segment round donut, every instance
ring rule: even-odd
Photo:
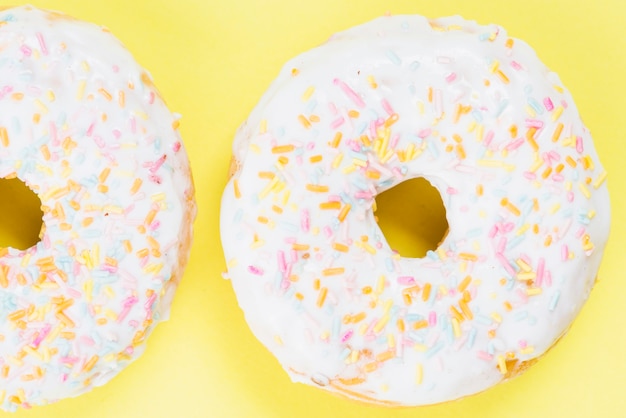
[[[60,13],[43,11],[27,6],[0,11],[0,178],[18,178],[40,198],[44,222],[38,243],[27,250],[0,248],[0,408],[7,410],[50,403],[56,400],[77,395],[105,383],[143,352],[146,339],[158,322],[167,318],[172,298],[188,258],[195,212],[194,191],[187,157],[178,132],[178,117],[169,112],[147,73],[135,61],[129,52],[104,28],[75,20]]]
[[[564,334],[586,300],[594,284],[609,231],[610,217],[606,175],[571,96],[556,75],[545,67],[526,43],[510,37],[497,25],[482,26],[455,16],[431,21],[419,16],[387,16],[334,35],[328,42],[289,61],[235,136],[233,173],[222,197],[221,236],[230,279],[252,333],[271,351],[292,379],[356,399],[384,405],[408,406],[438,403],[477,393],[520,373],[539,358]],[[432,184],[442,197],[450,230],[437,248],[421,258],[405,258],[390,248],[374,217],[375,196],[407,180],[422,177]]]

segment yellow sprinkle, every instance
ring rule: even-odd
[[[579,188],[580,190],[587,199],[591,198],[591,194],[587,187],[586,187],[584,183],[580,182],[579,183]]]
[[[329,191],[329,187],[324,185],[320,185],[308,184],[306,185],[306,189],[312,192],[320,193],[324,193]]]
[[[287,153],[293,151],[295,148],[296,147],[292,144],[288,144],[288,145],[277,146],[272,148],[272,153],[274,154]]]
[[[338,168],[343,158],[343,154],[338,154],[333,160],[332,164],[332,168],[336,169],[337,168]]]
[[[524,260],[521,259],[517,259],[516,262],[517,265],[521,268],[523,272],[528,272],[532,271],[532,270],[531,266],[527,264]]]
[[[557,142],[561,134],[564,127],[565,126],[561,123],[558,123],[552,135],[552,142]]]
[[[534,346],[528,346],[520,350],[520,353],[523,354],[528,355],[526,354],[531,354],[535,351]]]
[[[345,268],[343,267],[336,267],[334,268],[327,268],[323,270],[322,274],[325,276],[329,276],[340,275],[344,273],[345,272]]]
[[[458,257],[462,260],[475,262],[476,261],[478,260],[478,256],[474,254],[468,253],[459,253]]]
[[[529,296],[531,296],[538,295],[542,293],[542,288],[527,288],[526,290],[526,294]]]
[[[509,82],[509,78],[501,71],[503,70],[497,70],[496,73],[496,75],[500,78],[503,83],[508,84]]]
[[[452,325],[455,338],[459,338],[461,335],[461,331],[459,321],[457,318],[453,317],[451,320]]]
[[[337,201],[334,201],[330,202],[324,202],[319,205],[320,209],[324,210],[341,209],[341,202]]]
[[[390,315],[386,314],[377,322],[373,329],[374,332],[376,333],[380,333],[380,332],[387,324],[390,318]]]
[[[307,101],[313,94],[315,90],[316,89],[312,86],[309,86],[305,91],[302,96],[302,101]]]
[[[598,189],[603,183],[606,180],[607,176],[608,175],[606,171],[603,171],[596,179],[593,183],[593,187],[596,189]]]
[[[351,205],[349,204],[345,204],[342,208],[338,216],[339,221],[342,222],[344,221],[347,215],[351,208]]]
[[[305,129],[310,129],[312,125],[311,124],[311,123],[304,115],[300,114],[297,118],[298,120],[302,125]]]
[[[9,139],[7,129],[4,127],[0,127],[0,142],[4,147],[8,147],[10,142]]]
[[[498,313],[494,312],[490,315],[493,320],[499,323],[503,322],[502,321],[502,318]]]
[[[521,272],[516,275],[516,279],[521,281],[534,280],[536,277],[536,273],[532,271],[528,271],[530,272]]]
[[[553,122],[559,119],[564,110],[563,106],[560,105],[554,109],[552,114],[551,118]]]
[[[423,367],[421,364],[417,364],[416,369],[416,379],[415,381],[416,385],[421,385],[423,380]]]
[[[503,355],[498,355],[497,359],[498,363],[498,368],[501,374],[504,375],[507,373],[507,367],[505,359]]]
[[[324,288],[321,288],[317,299],[316,304],[318,307],[322,307],[325,301],[327,294],[328,290],[326,287],[322,287]]]

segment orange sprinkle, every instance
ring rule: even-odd
[[[547,247],[551,245],[552,239],[552,237],[553,236],[550,235],[546,236],[546,237],[544,241],[544,246]]]
[[[306,244],[301,244],[296,243],[292,244],[292,249],[296,251],[305,251],[309,249],[310,247],[310,246]]]
[[[309,129],[312,127],[311,123],[304,115],[300,114],[298,117],[298,121],[302,124],[304,128]]]
[[[137,193],[140,188],[142,184],[142,180],[140,178],[136,178],[133,183],[131,189],[131,194],[133,194]]]
[[[510,48],[512,48],[514,43],[514,40],[512,38],[508,38],[506,42],[505,43],[505,47]]]
[[[548,178],[552,171],[552,167],[550,167],[548,166],[543,172],[541,176],[543,179],[547,179]]]
[[[509,127],[509,131],[512,138],[516,138],[518,133],[518,129],[516,125],[515,126],[514,124]]]
[[[323,270],[323,275],[325,276],[329,276],[340,275],[344,273],[345,272],[345,268],[343,267],[336,267],[334,268],[328,268]]]
[[[157,214],[157,211],[153,209],[149,211],[149,212],[146,216],[144,223],[148,225],[152,224],[153,221]]]
[[[357,110],[349,110],[348,112],[348,116],[351,118],[357,118],[361,115],[360,114]]]
[[[339,243],[336,242],[332,244],[332,248],[337,251],[343,252],[347,252],[349,251],[349,247],[346,245]]]
[[[238,180],[236,178],[233,182],[234,192],[236,199],[240,199],[241,197],[241,192],[239,186]]]
[[[381,175],[382,174],[378,171],[373,169],[367,169],[365,173],[366,177],[372,179],[379,179]]]
[[[394,113],[384,122],[384,127],[387,128],[391,126],[396,123],[399,119],[399,118],[398,114]]]
[[[400,332],[405,332],[405,323],[403,319],[398,319],[396,323],[397,327]]]
[[[575,168],[577,164],[575,160],[570,156],[568,155],[566,158],[566,162],[573,168]]]
[[[459,306],[464,315],[468,320],[472,320],[473,318],[473,314],[466,300],[462,298],[459,302]]]
[[[285,153],[292,152],[295,148],[296,147],[292,144],[290,144],[286,145],[276,146],[272,148],[272,153],[275,154]]]
[[[340,222],[343,222],[345,219],[351,208],[351,205],[349,204],[345,204],[342,208],[338,215],[338,218]]]
[[[450,307],[450,311],[453,317],[454,318],[461,322],[465,319],[462,315],[455,307],[451,305]]]
[[[371,294],[372,290],[371,286],[366,286],[362,288],[362,293],[368,295],[366,294]]]
[[[466,153],[462,145],[460,144],[459,143],[456,147],[456,151],[459,158],[460,159],[462,160],[466,158]]]
[[[341,202],[337,201],[333,201],[331,202],[324,202],[319,205],[320,209],[326,210],[337,209],[341,209]]]
[[[259,172],[258,175],[259,178],[272,180],[275,176],[275,174],[271,172],[261,171],[263,172]]]
[[[306,189],[312,192],[321,193],[325,193],[329,191],[329,187],[324,185],[320,185],[308,184],[306,185]]]
[[[366,318],[366,314],[363,312],[358,313],[358,314],[351,317],[351,322],[354,323],[358,323]]]
[[[418,320],[420,321],[416,321],[413,325],[413,329],[415,330],[422,329],[428,327],[428,321],[426,320]]]
[[[323,158],[322,155],[321,155],[310,156],[309,161],[312,163],[316,163],[322,161]]]
[[[106,90],[102,88],[101,87],[98,91],[107,101],[111,101],[112,99],[112,95]]]
[[[432,286],[430,283],[426,283],[424,286],[422,294],[422,299],[423,301],[427,301],[429,299]]]
[[[501,205],[507,209],[513,214],[516,216],[520,216],[521,215],[521,211],[506,198],[501,199]]]
[[[96,353],[96,355],[93,355],[88,362],[84,365],[83,370],[83,371],[88,372],[93,368],[99,359],[99,357]]]
[[[482,184],[478,184],[476,187],[476,193],[478,196],[482,196],[484,191],[483,186]]]
[[[500,69],[496,71],[496,75],[500,78],[503,83],[508,84],[510,80],[509,79],[502,71]]]
[[[561,134],[564,127],[563,123],[558,123],[553,133],[551,138],[552,140],[552,142],[557,142]]]
[[[107,179],[109,175],[111,170],[110,167],[106,167],[106,168],[102,170],[98,177],[100,183],[104,183]]]
[[[478,256],[474,254],[468,253],[459,253],[458,257],[462,260],[475,262],[476,261],[478,260]]]
[[[469,275],[465,277],[458,286],[457,288],[459,292],[464,292],[467,287],[471,282],[471,275],[470,277]]]
[[[322,307],[325,301],[327,294],[328,290],[326,287],[322,287],[324,288],[321,288],[317,299],[316,304],[318,307]]]
[[[391,350],[390,350],[380,353],[376,356],[376,360],[379,362],[383,362],[391,359],[395,357],[395,352]]]
[[[267,224],[269,222],[268,218],[263,216],[259,216],[257,219],[258,222],[263,224]]]
[[[338,147],[340,142],[341,142],[342,137],[342,133],[341,132],[337,132],[334,137],[331,143],[331,147],[336,148]]]
[[[273,211],[279,214],[282,214],[283,213],[283,209],[280,207],[276,205],[273,205],[272,208]]]
[[[4,127],[0,127],[0,142],[4,147],[8,147],[10,141],[9,141],[7,129]]]
[[[433,102],[433,89],[434,88],[430,87],[428,89],[428,102],[431,103]]]
[[[311,115],[309,118],[310,121],[314,123],[316,123],[320,121],[320,117],[317,115]]]

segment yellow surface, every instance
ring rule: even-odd
[[[159,326],[151,338],[145,355],[108,384],[81,397],[19,413],[13,417],[119,417],[422,417],[626,417],[626,335],[622,319],[626,281],[619,265],[626,242],[626,143],[623,112],[626,95],[626,2],[619,0],[456,0],[313,0],[305,2],[289,0],[31,0],[37,6],[65,11],[79,18],[104,24],[126,44],[140,63],[149,69],[172,110],[183,114],[181,130],[192,161],[199,206],[195,241],[188,269],[175,300],[170,321]],[[557,72],[573,94],[609,173],[613,218],[611,239],[600,274],[601,280],[567,337],[523,377],[479,395],[457,402],[418,409],[387,410],[342,400],[319,390],[291,383],[282,369],[249,332],[229,283],[220,277],[224,267],[218,231],[219,202],[230,157],[232,135],[287,59],[324,41],[332,33],[386,13],[418,13],[433,17],[458,13],[483,23],[498,22],[513,36],[527,40],[547,64]],[[0,0],[0,5],[17,3],[13,0]]]

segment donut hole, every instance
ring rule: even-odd
[[[379,226],[389,245],[403,257],[414,258],[423,258],[429,250],[436,250],[445,237],[449,228],[446,216],[446,211],[439,191],[424,178],[415,178],[404,182],[376,196],[376,209],[375,216]]]
[[[0,178],[0,248],[11,247],[20,250],[25,250],[37,244],[40,240],[40,233],[42,229],[43,221],[43,213],[41,209],[42,202],[39,198],[24,182],[17,178]]]

